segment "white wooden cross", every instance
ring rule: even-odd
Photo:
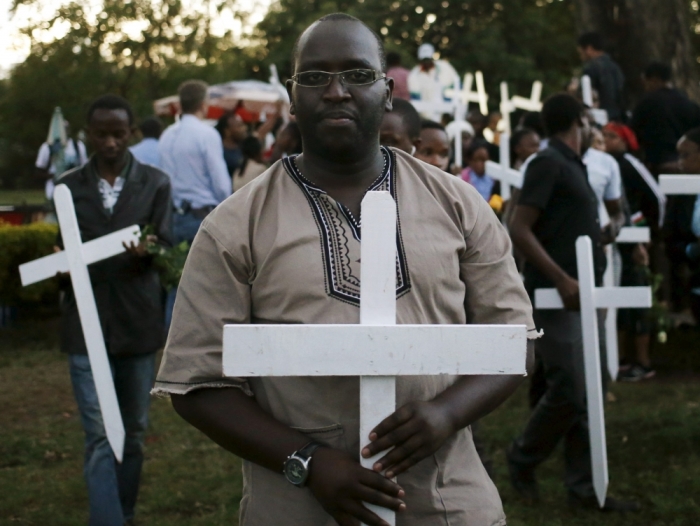
[[[577,261],[586,388],[586,393],[592,468],[594,489],[601,508],[605,501],[609,481],[603,400],[603,388],[600,355],[597,309],[604,308],[647,308],[652,306],[651,287],[595,287],[593,249],[589,236],[580,236],[576,242],[576,255]],[[563,309],[564,305],[556,289],[535,289],[535,309]]]
[[[483,74],[481,71],[477,71],[475,75],[471,73],[466,73],[464,77],[463,89],[449,89],[444,92],[446,96],[454,100],[461,100],[464,111],[463,119],[468,111],[470,102],[478,103],[480,112],[486,117],[488,114],[488,94],[486,93]],[[476,91],[472,91],[472,86],[476,79]]]
[[[673,175],[663,174],[659,176],[659,185],[662,193],[666,195],[696,195],[700,194],[700,175],[691,174]]]
[[[223,346],[223,375],[236,377],[273,376],[360,376],[360,449],[367,444],[370,431],[396,409],[395,377],[402,375],[424,375],[525,374],[526,340],[526,326],[520,325],[396,325],[396,205],[389,192],[368,192],[362,202],[361,285],[360,324],[316,325],[228,325],[224,327]],[[396,524],[393,511],[367,504],[369,508],[391,525]],[[369,459],[360,458],[362,465],[370,470],[381,454]]]
[[[541,111],[542,107],[541,99],[542,85],[541,81],[534,81],[532,86],[531,95],[529,99],[519,96],[514,96],[510,99],[507,81],[500,84],[500,96],[501,94],[500,110],[503,121],[503,132],[511,136],[512,132],[510,114],[517,109],[522,109],[528,111]]]
[[[581,79],[582,98],[584,103],[588,108],[595,121],[601,126],[605,126],[608,122],[609,118],[606,110],[593,107],[593,100],[591,79],[588,75],[584,75]]]
[[[125,433],[112,376],[110,365],[88,270],[88,265],[125,252],[124,244],[139,243],[140,229],[135,225],[82,244],[80,231],[70,190],[64,183],[56,186],[54,200],[60,228],[65,250],[24,264],[19,267],[22,284],[26,286],[55,276],[59,273],[69,272],[76,301],[107,438],[117,460],[121,463],[123,455]]]
[[[610,374],[611,380],[615,381],[617,377],[619,369],[619,355],[617,321],[617,308],[610,308],[607,310],[605,323],[606,331],[607,366]],[[647,227],[625,227],[621,228],[615,241],[616,244],[631,244],[646,243],[650,242],[650,229]],[[604,287],[614,287],[614,272],[613,249],[612,244],[605,247],[607,262],[606,270],[603,277],[603,283]]]
[[[511,199],[511,186],[519,189],[522,187],[524,176],[521,172],[510,167],[510,137],[506,132],[500,135],[499,156],[499,163],[488,160],[486,164],[486,173],[492,178],[500,181],[501,185],[501,196],[505,202]]]

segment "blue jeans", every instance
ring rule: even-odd
[[[70,374],[75,397],[80,411],[82,424],[85,432],[85,453],[84,476],[88,487],[89,501],[90,526],[123,526],[126,520],[133,519],[143,461],[143,447],[148,420],[150,397],[149,393],[153,384],[155,367],[155,353],[124,357],[109,357],[116,391],[126,432],[123,460],[121,464],[116,461],[106,436],[88,355],[69,355]]]
[[[191,245],[204,219],[198,219],[189,213],[183,214],[173,213],[173,234],[176,244],[186,241]],[[166,335],[169,330],[177,292],[177,288],[173,288],[168,292],[165,311],[165,323]]]

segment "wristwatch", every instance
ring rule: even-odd
[[[298,487],[305,487],[309,474],[309,465],[313,454],[322,444],[312,441],[299,450],[291,454],[284,463],[283,472],[287,480],[292,484]]]

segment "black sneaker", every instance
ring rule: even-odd
[[[637,382],[653,378],[656,374],[656,371],[650,368],[637,364],[625,371],[621,372],[618,376],[618,381],[629,382]]]
[[[507,464],[510,476],[510,480],[513,487],[520,497],[529,503],[533,504],[539,502],[540,498],[538,486],[533,469],[525,469],[512,461],[511,454],[514,445],[511,445],[506,453]]]
[[[640,511],[641,507],[639,503],[632,501],[628,501],[617,499],[610,497],[606,497],[603,507],[601,508],[596,497],[595,496],[587,497],[579,497],[570,493],[568,494],[568,504],[571,509],[588,509],[597,510],[605,512],[618,512],[622,513],[627,512],[635,512]]]

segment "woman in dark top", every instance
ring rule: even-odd
[[[604,126],[603,133],[606,144],[606,151],[616,159],[620,167],[621,176],[633,223],[639,225],[647,223],[655,233],[659,230],[665,200],[655,181],[644,165],[629,153],[639,150],[635,133],[627,126],[612,122]],[[618,379],[625,381],[637,381],[653,377],[656,373],[651,367],[649,354],[651,327],[650,309],[619,309],[618,314],[618,326],[621,343],[621,355],[625,357],[625,348],[629,338],[632,337],[636,363],[621,365]],[[649,286],[649,255],[646,245],[641,244],[617,244],[622,260],[621,286]]]

